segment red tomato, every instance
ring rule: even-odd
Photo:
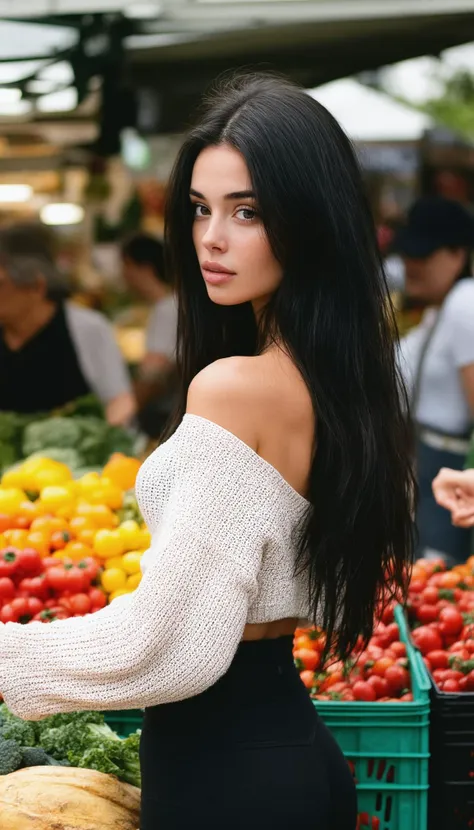
[[[473,638],[474,638],[474,623],[470,622],[472,623],[467,623],[463,628],[461,636],[462,641],[463,640],[467,640]]]
[[[0,577],[13,577],[16,573],[18,566],[18,551],[14,548],[6,548],[0,551]]]
[[[448,679],[443,681],[439,688],[444,692],[451,693],[459,692],[460,690],[459,681],[454,679]]]
[[[43,570],[42,561],[38,551],[32,548],[26,548],[18,552],[18,573],[26,577],[30,576],[32,577],[37,576],[42,573]]]
[[[0,600],[11,599],[15,596],[15,586],[12,580],[8,577],[0,577]]]
[[[440,632],[447,635],[457,635],[462,631],[464,624],[463,616],[457,608],[453,607],[446,607],[439,612]]]
[[[29,596],[37,597],[40,599],[44,600],[48,597],[49,591],[49,586],[43,574],[35,577],[27,578],[23,579],[19,584],[19,588],[27,592]]]
[[[469,651],[472,655],[474,652],[474,638],[470,638],[465,640],[465,646]]]
[[[313,649],[299,649],[294,652],[294,657],[296,661],[298,668],[306,670],[310,670],[314,672],[320,665],[320,653]],[[91,603],[90,598],[83,594],[81,596],[86,596],[88,603],[88,609],[81,613],[87,613],[90,609]]]
[[[425,625],[432,622],[435,622],[438,618],[439,611],[436,605],[431,605],[426,603],[421,605],[417,610],[417,617],[420,622]]]
[[[99,575],[101,569],[99,563],[92,557],[87,557],[79,562],[78,563],[78,567],[83,571],[84,575],[87,579],[89,584],[95,581]],[[322,642],[321,643],[322,638],[315,639],[308,637],[303,638],[309,642],[306,646],[301,645],[300,648],[312,648],[310,649],[321,651],[324,646]]]
[[[450,663],[454,663],[459,661],[464,662],[470,659],[470,651],[463,645],[460,649],[459,647],[455,650],[450,650],[449,656],[450,658]]]
[[[18,622],[18,617],[16,611],[12,608],[11,604],[5,604],[0,611],[0,622],[4,623],[13,622]]]
[[[429,584],[422,593],[422,598],[423,602],[430,605],[434,605],[438,602],[439,598],[439,592],[437,588]]]
[[[398,657],[402,657],[406,655],[406,648],[405,644],[399,641],[393,642],[390,648],[396,655]]]
[[[374,688],[367,682],[361,681],[357,681],[352,688],[352,692],[356,701],[365,701],[372,702],[376,700],[376,693]]]
[[[99,610],[107,605],[107,600],[106,596],[102,590],[98,588],[93,588],[88,591],[91,602],[91,610],[94,611]]]
[[[427,658],[429,661],[432,669],[447,669],[449,665],[449,657],[448,653],[443,650],[435,650],[427,654]]]
[[[28,614],[32,617],[39,613],[43,610],[44,606],[42,601],[38,598],[33,596],[27,600],[28,610]]]
[[[412,636],[416,646],[421,652],[425,656],[432,651],[441,650],[443,645],[441,637],[437,631],[427,626],[423,626],[414,630]]]
[[[311,689],[314,684],[314,672],[307,670],[300,673],[300,677],[302,681],[306,688]]]
[[[388,686],[387,681],[383,678],[377,675],[372,675],[367,681],[374,689],[376,694],[376,698],[380,698],[388,695]]]
[[[418,594],[422,592],[425,588],[426,584],[427,583],[421,580],[414,580],[410,583],[409,590],[410,594]]]
[[[396,695],[410,687],[410,678],[407,670],[399,666],[395,665],[388,668],[385,674],[385,679],[388,685],[388,693],[392,695]]]
[[[82,617],[90,612],[91,608],[91,602],[90,597],[86,594],[74,594],[69,601],[71,606],[72,613]]]

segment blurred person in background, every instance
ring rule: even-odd
[[[46,230],[37,225],[23,224],[0,230],[0,410],[24,413],[46,412],[63,406],[86,394],[93,393],[103,403],[107,419],[111,425],[127,425],[137,411],[129,377],[111,327],[103,315],[69,302],[67,282],[55,265],[52,242]]]
[[[124,243],[121,250],[124,279],[130,289],[151,306],[151,310],[146,331],[145,354],[140,364],[135,385],[135,392],[138,404],[140,426],[150,437],[155,438],[159,436],[174,407],[175,400],[176,376],[175,362],[176,358],[177,323],[178,310],[176,298],[171,284],[166,275],[164,264],[164,250],[162,242],[149,234],[137,234]]]
[[[424,555],[443,555],[448,562],[463,562],[470,554],[471,534],[467,529],[453,525],[449,514],[438,505],[432,491],[432,483],[442,467],[460,470],[464,467],[473,423],[474,403],[474,281],[471,275],[471,253],[474,242],[474,221],[466,209],[458,203],[441,197],[425,197],[418,200],[411,209],[406,226],[399,231],[394,246],[404,257],[407,298],[427,305],[420,324],[409,332],[401,341],[399,354],[400,366],[409,390],[412,412],[416,430],[416,455],[419,495],[417,514],[420,553]]]

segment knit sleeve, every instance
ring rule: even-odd
[[[242,637],[249,607],[257,593],[257,578],[266,543],[268,505],[249,453],[240,454],[187,446],[180,463],[182,473],[172,482],[160,522],[153,534],[141,584],[133,594],[89,616],[49,624],[33,623],[25,626],[10,623],[0,627],[0,690],[12,712],[26,719],[38,719],[51,713],[91,709],[139,708],[178,701],[199,694],[214,683],[227,671]],[[184,453],[179,441],[174,452]]]

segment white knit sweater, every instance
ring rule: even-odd
[[[136,591],[96,613],[47,625],[41,623],[0,625],[0,690],[13,713],[28,719],[38,719],[49,714],[90,708],[101,709],[138,708],[173,702],[199,694],[214,683],[227,671],[238,647],[246,623],[264,623],[288,617],[308,617],[308,585],[306,575],[294,577],[295,556],[302,521],[311,505],[284,480],[278,471],[232,433],[210,421],[195,415],[186,415],[176,432],[142,465],[137,482],[137,499],[152,535],[152,545],[143,558],[143,580]]]

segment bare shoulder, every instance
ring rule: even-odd
[[[276,351],[253,357],[234,357],[218,360],[201,371],[193,380],[188,390],[187,412],[207,418],[230,430],[256,450],[274,436],[279,441],[284,430],[300,430],[306,423],[310,432],[314,431],[313,410],[311,399],[306,386],[298,370],[289,358]]]
[[[258,385],[258,374],[256,370],[255,358],[247,357],[232,357],[219,360],[209,365],[196,375],[189,387],[186,413],[198,415],[214,422],[232,432],[256,450],[258,444],[261,403],[261,391]]]

